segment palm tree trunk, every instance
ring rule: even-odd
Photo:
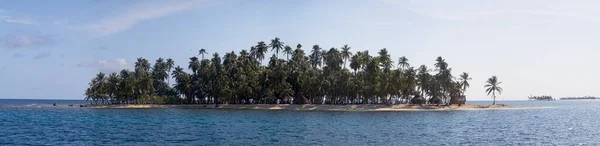
[[[496,97],[495,95],[495,91],[493,91],[493,104],[491,105],[495,105],[495,101]]]

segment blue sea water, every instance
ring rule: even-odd
[[[64,104],[81,104],[86,102],[75,100],[70,101],[58,100],[0,100],[0,145],[181,145],[428,145],[600,145],[600,120],[599,116],[600,101],[506,101],[502,104],[547,107],[532,109],[444,111],[390,112],[341,112],[295,111],[221,110],[197,109],[100,109],[52,107],[51,103]],[[469,102],[473,104],[488,104],[491,102]]]

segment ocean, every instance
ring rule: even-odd
[[[174,145],[428,145],[600,145],[600,100],[554,101],[504,101],[499,103],[510,105],[537,106],[545,108],[525,109],[474,110],[454,111],[371,112],[292,111],[228,110],[194,109],[101,109],[52,107],[51,103],[64,104],[85,104],[80,100],[16,100],[0,99],[0,145]],[[469,102],[469,104],[492,104],[488,101]]]

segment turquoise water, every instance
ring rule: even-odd
[[[51,103],[64,104],[78,104],[84,101],[11,100],[0,100],[0,145],[600,145],[600,120],[599,116],[600,100],[596,101],[508,101],[502,103],[512,105],[542,106],[550,108],[528,109],[415,112],[328,112],[306,111],[256,111],[234,110],[182,109],[105,109],[65,108],[51,107]],[[471,104],[485,104],[490,102],[471,102]]]

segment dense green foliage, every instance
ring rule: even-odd
[[[556,100],[551,96],[544,95],[540,96],[529,96],[528,99],[531,100]],[[561,99],[563,99],[562,97]]]
[[[107,75],[101,72],[90,82],[90,87],[85,91],[86,99],[96,103],[108,104],[113,103],[168,103],[207,104],[211,103],[246,104],[256,103],[265,104],[283,103],[288,104],[386,104],[409,103],[411,98],[448,102],[451,94],[462,94],[469,86],[468,81],[471,79],[466,72],[461,75],[459,80],[455,80],[447,62],[441,57],[436,57],[434,70],[428,69],[426,65],[421,65],[416,69],[410,65],[406,57],[400,57],[396,65],[385,48],[381,49],[376,56],[371,56],[368,51],[361,51],[353,53],[348,45],[339,48],[322,49],[319,45],[315,45],[308,51],[304,51],[302,45],[298,44],[294,49],[283,42],[278,38],[274,38],[269,44],[262,41],[251,47],[250,51],[228,52],[222,57],[217,53],[213,54],[211,58],[204,59],[206,49],[201,49],[198,55],[203,58],[191,57],[187,67],[174,66],[174,61],[170,59],[165,60],[161,58],[155,61],[154,67],[145,58],[138,58],[133,71],[123,70],[118,73],[111,73]],[[274,52],[270,58],[264,58],[269,49]],[[171,87],[169,75],[174,81]]]

